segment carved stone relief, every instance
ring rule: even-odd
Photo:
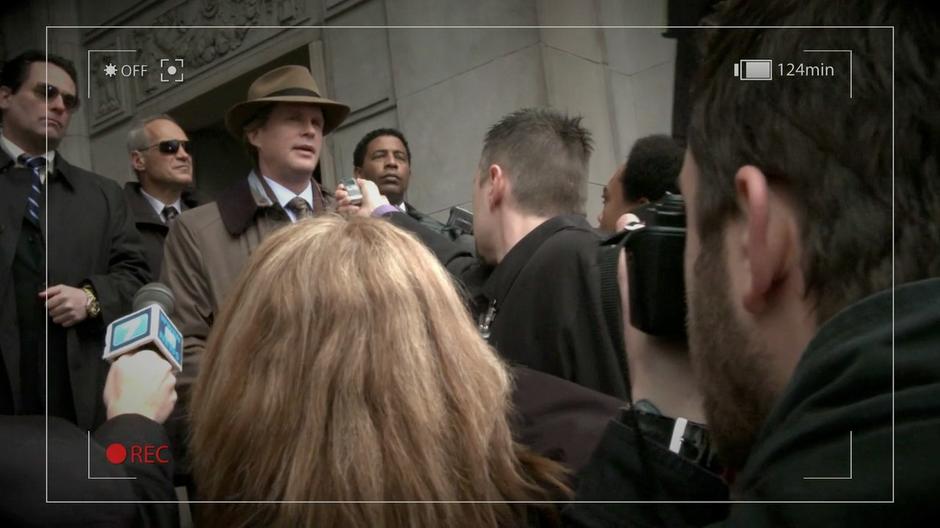
[[[95,109],[92,119],[93,132],[112,124],[111,113],[128,104],[136,106],[162,93],[180,87],[181,83],[161,81],[161,59],[170,59],[169,65],[176,59],[183,59],[185,79],[189,81],[229,57],[242,53],[282,31],[277,29],[251,32],[251,26],[301,25],[309,19],[307,0],[200,0],[158,4],[162,9],[155,14],[126,21],[123,25],[157,26],[131,29],[111,28],[86,34],[86,45],[99,49],[110,49],[107,43],[116,41],[108,35],[122,34],[129,48],[139,50],[136,55],[126,54],[126,63],[135,62],[149,65],[147,74],[125,84],[134,86],[128,96],[132,101],[121,101],[121,95],[108,87],[115,79],[103,79],[99,73],[103,65],[98,64],[103,58],[104,53],[93,59],[92,75],[95,79]]]
[[[92,80],[90,104],[92,126],[104,127],[122,121],[131,115],[129,91],[118,76],[109,77],[104,74],[105,65],[113,64],[119,71],[123,64],[127,63],[121,53],[106,53],[96,52],[91,55],[90,75]],[[119,49],[121,44],[117,39],[106,41],[104,49]]]
[[[96,54],[92,60],[93,64],[92,69],[92,76],[94,79],[95,90],[93,100],[92,98],[95,118],[104,118],[108,117],[116,111],[120,110],[122,103],[122,98],[118,92],[117,79],[107,77],[101,74],[105,66],[114,62],[114,57],[108,54]]]

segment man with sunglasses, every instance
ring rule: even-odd
[[[0,107],[3,129],[0,138],[0,346],[0,414],[48,414],[61,417],[89,430],[106,419],[101,395],[108,366],[100,358],[106,324],[130,311],[133,294],[151,277],[143,257],[139,235],[132,222],[118,183],[70,164],[57,151],[79,102],[75,68],[67,59],[30,50],[6,62],[0,74]]]
[[[124,192],[136,225],[142,236],[145,256],[154,277],[159,277],[162,265],[164,241],[170,226],[183,211],[199,206],[206,201],[193,188],[193,167],[191,146],[187,135],[173,118],[165,114],[142,118],[132,125],[127,142],[131,167],[138,181],[125,183]]]

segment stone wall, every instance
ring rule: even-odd
[[[124,139],[133,117],[170,111],[197,138],[197,175],[200,185],[214,192],[242,174],[245,160],[234,160],[238,147],[220,128],[225,109],[243,98],[248,84],[261,72],[284,63],[310,65],[325,94],[351,105],[350,119],[329,137],[320,170],[329,187],[339,176],[352,174],[352,150],[363,133],[382,125],[401,128],[409,139],[413,155],[413,177],[408,199],[420,209],[445,219],[450,206],[468,204],[484,131],[506,113],[524,106],[545,105],[583,116],[595,139],[587,211],[592,222],[600,208],[600,190],[626,155],[634,140],[645,134],[670,132],[675,46],[659,29],[626,29],[613,26],[666,24],[665,1],[478,0],[473,2],[429,0],[268,0],[214,1],[148,0],[131,5],[117,1],[56,0],[3,7],[2,47],[8,56],[28,47],[42,47],[45,25],[124,26],[50,29],[49,50],[72,58],[80,70],[81,92],[87,96],[87,49],[137,49],[133,54],[92,52],[90,99],[85,98],[61,150],[71,160],[122,182],[130,178]],[[160,58],[185,58],[185,83],[160,83],[153,70],[143,79],[109,79],[100,74],[105,62],[158,64]],[[242,26],[303,26],[295,29],[233,27]],[[165,28],[175,26],[214,26],[206,29]],[[131,25],[163,28],[126,28]]]

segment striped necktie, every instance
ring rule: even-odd
[[[162,211],[162,215],[164,219],[165,225],[169,225],[178,217],[179,213],[174,206],[165,206]]]
[[[23,165],[30,169],[33,175],[30,189],[27,196],[27,205],[26,210],[27,216],[35,225],[39,225],[40,203],[43,187],[42,174],[45,168],[46,162],[45,157],[41,156],[30,157],[25,154],[18,156],[18,161]]]
[[[310,206],[306,200],[299,196],[296,196],[288,202],[286,206],[294,213],[298,221],[312,216],[313,212]]]

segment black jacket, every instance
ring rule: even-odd
[[[627,396],[624,351],[616,351],[604,319],[600,298],[600,280],[597,267],[597,249],[601,238],[581,215],[562,215],[547,220],[517,243],[497,266],[487,269],[472,255],[444,237],[425,228],[406,215],[393,212],[387,216],[395,224],[417,234],[460,281],[474,300],[477,314],[484,318],[490,306],[495,304],[494,316],[489,324],[489,342],[506,360],[574,382],[599,392],[624,400]]]
[[[728,513],[727,505],[715,501],[727,501],[729,497],[727,484],[717,475],[697,465],[678,457],[665,446],[638,434],[627,411],[609,422],[589,462],[577,476],[579,484],[575,497],[577,503],[567,506],[564,511],[565,526],[583,528],[639,527],[637,528],[700,526],[723,519]],[[662,503],[658,501],[705,501],[697,504],[682,504]]]
[[[940,439],[940,279],[928,279],[874,295],[843,310],[823,326],[804,353],[787,388],[763,426],[747,464],[734,483],[731,495],[750,500],[896,501],[892,506],[821,504],[795,506],[769,505],[733,507],[726,526],[798,525],[803,526],[913,526],[940,515],[940,505],[937,501],[940,479],[937,451]],[[835,480],[808,479],[804,477],[852,477]]]
[[[163,247],[169,228],[147,200],[141,193],[141,184],[137,182],[129,182],[124,185],[123,191],[136,227],[141,235],[144,255],[150,269],[152,277],[156,280],[160,277],[163,258]],[[194,189],[189,189],[183,192],[180,199],[183,211],[210,202]]]
[[[129,312],[134,293],[152,277],[143,256],[140,236],[134,226],[120,186],[106,178],[71,165],[57,153],[54,173],[50,174],[45,185],[48,204],[43,234],[47,244],[48,286],[63,284],[79,288],[86,281],[93,286],[101,306],[100,317],[86,320],[65,331],[67,362],[77,425],[90,430],[105,420],[101,398],[108,364],[101,360],[105,328],[114,319]],[[23,224],[27,192],[32,177],[28,169],[16,167],[4,150],[0,148],[0,351],[6,376],[0,375],[0,413],[16,413],[21,406],[20,360],[20,329],[17,323],[17,307],[11,269]],[[42,333],[44,328],[23,330]]]
[[[475,254],[475,242],[473,236],[465,233],[457,228],[451,227],[437,220],[433,217],[418,210],[407,202],[403,202],[407,214],[421,223],[430,229],[445,236],[456,243],[462,249],[472,254]]]
[[[936,501],[940,480],[937,452],[940,438],[940,278],[906,284],[891,291],[879,292],[843,310],[822,326],[802,356],[790,382],[763,425],[746,464],[732,484],[731,499],[751,501],[822,501],[814,504],[733,504],[723,527],[808,526],[914,526],[940,516],[940,502]],[[636,508],[613,519],[599,508],[581,504],[568,512],[570,526],[656,526]],[[620,488],[630,489],[638,476],[615,467]],[[599,449],[594,458],[605,457]],[[613,479],[606,485],[619,486]]]
[[[539,454],[563,464],[571,470],[573,477],[586,464],[601,438],[607,423],[617,412],[625,402],[539,371],[517,366],[512,369],[514,388],[512,395],[513,409],[512,423],[515,436],[517,440]]]
[[[46,425],[44,416],[0,416],[0,496],[0,525],[7,526],[170,527],[179,525],[177,504],[158,504],[132,503],[139,501],[176,501],[175,492],[171,482],[172,460],[167,464],[143,464],[126,462],[118,465],[107,463],[105,449],[114,442],[121,443],[127,450],[131,444],[165,445],[168,441],[161,425],[140,415],[120,415],[106,422],[96,430],[90,442],[84,431],[61,419],[50,417],[48,424],[48,460],[46,449]],[[47,461],[48,465],[48,501],[82,501],[71,503],[46,503]],[[136,477],[132,479],[89,479],[89,474],[93,477]],[[133,501],[129,503],[101,504],[92,501]]]

